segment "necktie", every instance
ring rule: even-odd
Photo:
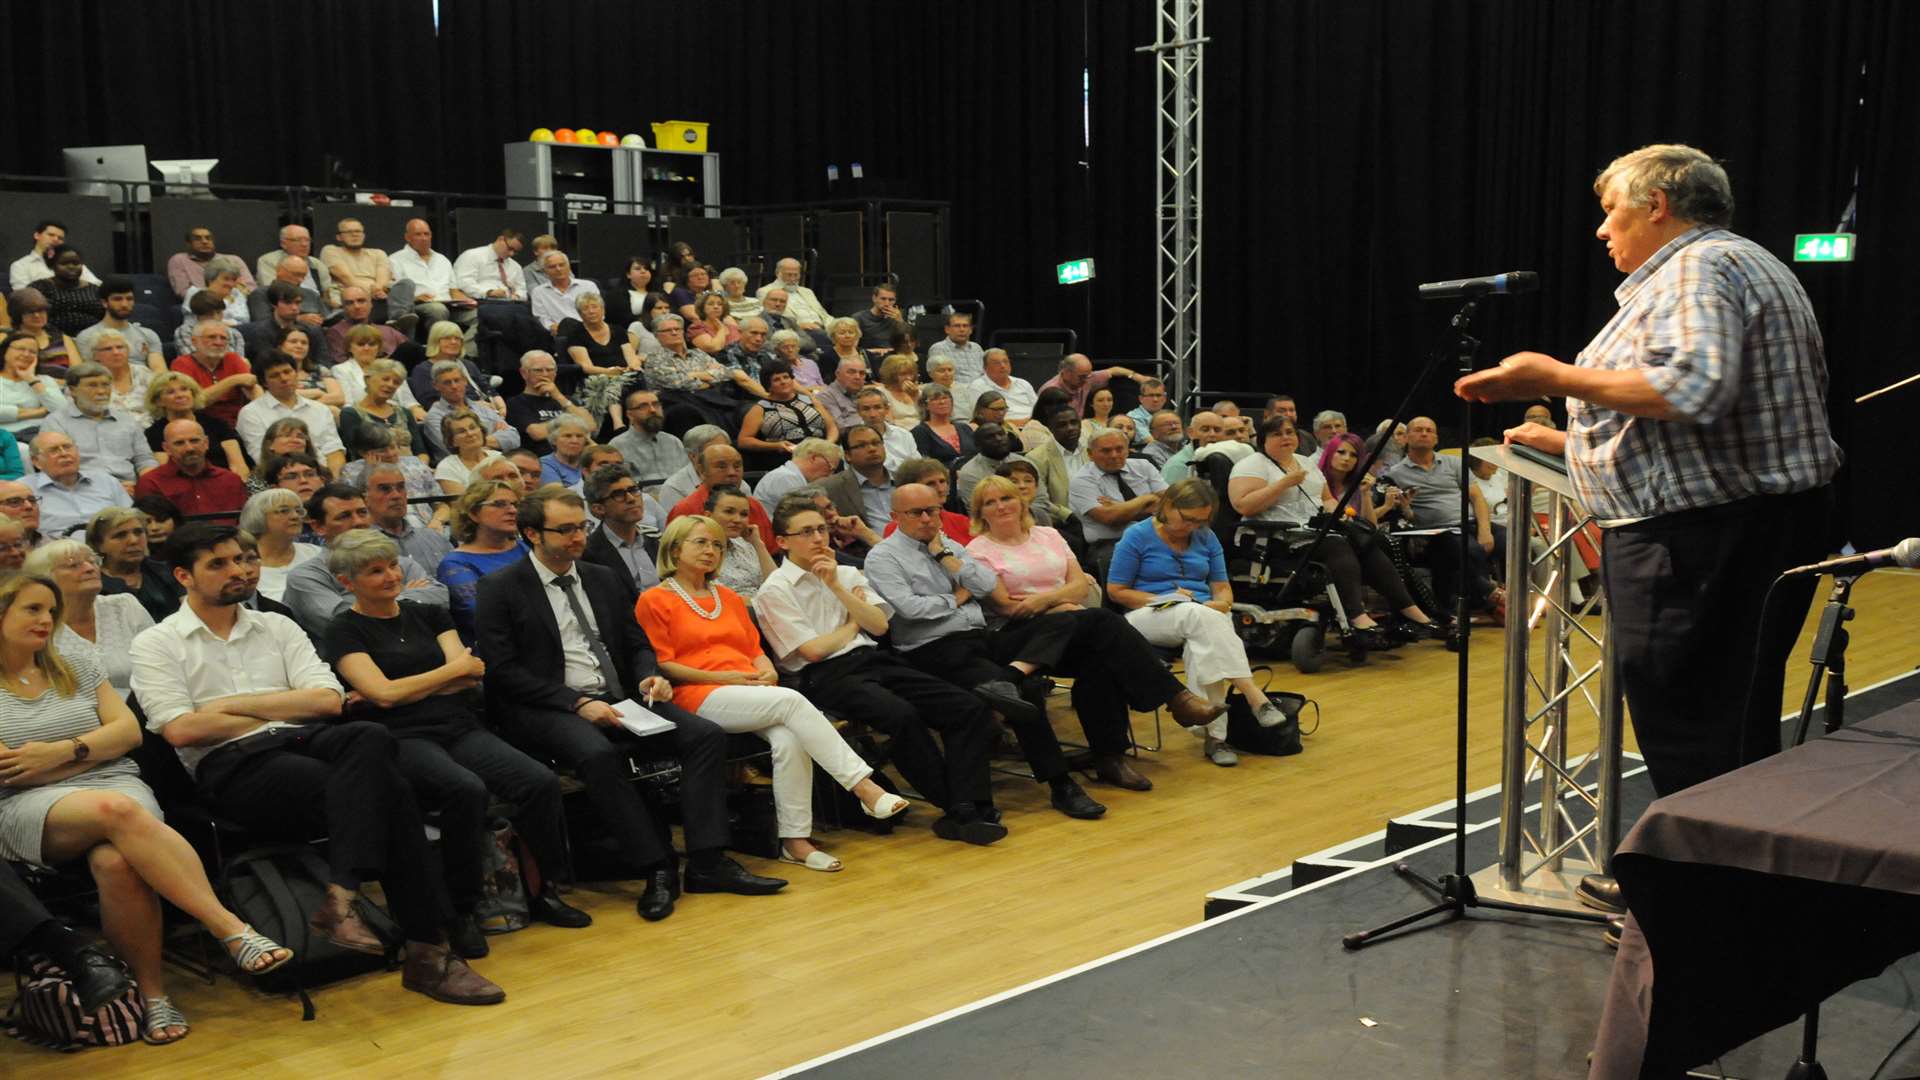
[[[1115,480],[1124,501],[1136,498],[1136,493],[1127,482],[1125,468],[1114,474]]]
[[[575,589],[575,578],[571,575],[559,575],[553,581],[563,592],[578,624],[580,631],[586,639],[603,676],[606,695],[617,701],[625,697],[616,668],[581,604]]]
[[[503,286],[510,286],[510,282],[505,272],[505,267],[506,261],[504,257],[497,257],[496,264],[497,272]]]

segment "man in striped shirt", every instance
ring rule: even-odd
[[[1507,432],[1507,440],[1564,456],[1579,499],[1605,528],[1603,572],[1613,643],[1638,741],[1659,795],[1679,790],[1778,751],[1783,665],[1811,602],[1813,579],[1793,579],[1763,605],[1771,583],[1786,568],[1819,558],[1826,551],[1831,479],[1842,457],[1829,432],[1823,344],[1810,302],[1792,272],[1764,248],[1729,231],[1734,201],[1725,172],[1704,153],[1687,146],[1654,144],[1614,160],[1594,182],[1605,219],[1596,232],[1626,280],[1614,292],[1620,308],[1570,366],[1540,353],[1520,353],[1456,383],[1459,395],[1482,401],[1522,400],[1548,395],[1568,398],[1568,430],[1528,423]]]

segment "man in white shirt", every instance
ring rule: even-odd
[[[971,417],[976,399],[989,389],[1004,394],[1007,404],[1005,424],[1017,428],[1025,426],[1031,418],[1032,409],[1037,399],[1037,391],[1028,381],[1012,375],[1012,363],[1005,349],[987,349],[983,355],[983,375],[962,385],[956,376],[955,416]]]
[[[833,474],[838,468],[842,459],[841,449],[835,444],[820,438],[807,438],[797,444],[789,461],[768,472],[753,488],[753,496],[772,514],[785,496],[803,487],[820,481]]]
[[[306,425],[314,453],[337,475],[345,465],[345,451],[330,409],[316,400],[299,395],[301,375],[296,362],[283,354],[273,354],[262,360],[255,372],[266,391],[240,409],[235,426],[243,446],[253,461],[260,461],[266,429],[275,421],[286,418],[300,419]]]
[[[528,294],[524,272],[516,260],[523,246],[518,232],[509,228],[501,231],[491,243],[463,251],[454,263],[454,285],[466,296],[476,299],[509,300],[526,300]]]
[[[128,507],[132,505],[132,495],[111,473],[99,468],[82,468],[80,453],[73,440],[61,431],[42,430],[30,442],[31,461],[36,471],[26,475],[25,482],[39,502],[40,528],[47,537],[61,537],[78,527],[84,526],[94,513],[111,506]]]
[[[783,288],[787,294],[786,316],[794,322],[795,328],[812,337],[820,349],[832,349],[832,342],[825,329],[833,318],[811,289],[800,283],[802,268],[798,259],[782,258],[776,265],[776,280],[760,287],[755,295],[763,301],[768,291],[776,287]]]
[[[298,841],[325,835],[330,873],[326,903],[313,917],[313,929],[340,948],[379,955],[388,948],[353,909],[363,878],[378,874],[387,902],[407,941],[402,986],[452,1004],[493,1004],[506,995],[446,948],[442,912],[450,910],[411,789],[397,768],[397,742],[388,726],[373,720],[342,721],[343,688],[293,620],[242,606],[252,595],[253,570],[232,526],[196,522],[181,525],[168,544],[173,577],[187,590],[180,610],[136,637],[131,647],[132,683],[151,729],[173,746],[210,808],[261,835]]]
[[[978,343],[971,340],[973,318],[969,312],[954,311],[947,315],[945,328],[946,338],[933,344],[928,351],[929,364],[935,358],[949,358],[955,366],[955,385],[965,385],[984,375],[984,351]]]
[[[541,267],[546,280],[532,287],[530,299],[533,316],[548,330],[554,331],[562,320],[578,318],[577,302],[580,297],[587,294],[599,295],[599,288],[591,282],[573,277],[569,257],[563,252],[554,249],[542,256]]]
[[[435,322],[450,319],[465,329],[476,321],[476,308],[469,295],[456,285],[454,266],[448,258],[432,249],[432,229],[424,219],[414,218],[407,222],[404,231],[404,246],[389,258],[394,279],[411,282],[413,286],[413,312],[430,327]]]
[[[881,435],[885,451],[885,467],[890,473],[903,461],[919,456],[916,445],[910,433],[889,421],[889,406],[885,392],[876,387],[868,386],[854,395],[859,421],[873,428]]]
[[[54,248],[66,242],[66,231],[64,223],[50,219],[39,221],[33,234],[33,246],[30,252],[10,264],[9,276],[10,290],[18,290],[50,276],[52,272],[47,263],[47,255]],[[83,267],[81,279],[85,284],[97,286],[102,282],[91,271]]]
[[[876,638],[887,633],[892,608],[869,587],[862,571],[837,563],[827,522],[806,495],[782,501],[773,515],[777,542],[786,557],[751,601],[772,657],[782,671],[799,676],[801,692],[823,710],[861,718],[889,735],[892,759],[912,788],[946,813],[931,826],[938,837],[983,845],[1002,839],[1007,832],[993,803],[988,761],[995,734],[989,708],[973,694],[938,677],[920,672],[892,653],[879,650]]]

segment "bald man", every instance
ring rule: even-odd
[[[212,464],[208,458],[208,438],[200,424],[192,420],[177,420],[168,424],[163,431],[163,448],[169,458],[166,462],[142,475],[135,487],[135,499],[151,495],[167,499],[186,517],[209,514],[236,514],[247,499],[245,483],[233,472]],[[0,499],[0,511],[6,511],[4,499]]]

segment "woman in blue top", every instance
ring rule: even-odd
[[[1223,702],[1230,684],[1246,698],[1262,727],[1281,725],[1287,717],[1254,683],[1244,645],[1235,632],[1230,613],[1233,601],[1222,545],[1209,527],[1217,504],[1211,483],[1192,477],[1167,487],[1152,518],[1131,525],[1116,543],[1108,573],[1107,594],[1115,604],[1128,611],[1127,620],[1155,646],[1182,647],[1187,686],[1214,705]],[[1238,757],[1226,744],[1227,719],[1224,713],[1205,727],[1190,729],[1204,738],[1203,753],[1214,765],[1237,765]]]
[[[467,486],[453,505],[451,525],[452,537],[460,543],[441,560],[435,575],[449,590],[449,611],[462,640],[470,645],[475,639],[475,605],[478,580],[494,571],[513,564],[527,555],[517,536],[518,489],[513,485],[497,480],[477,480]]]

